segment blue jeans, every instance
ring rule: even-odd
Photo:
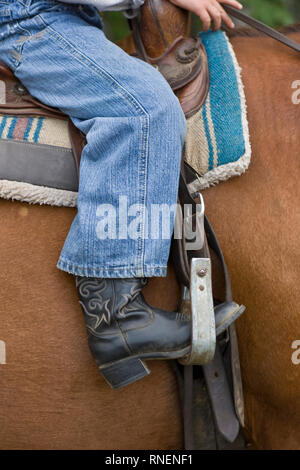
[[[149,214],[153,205],[165,205],[170,208],[177,200],[181,154],[185,139],[186,121],[178,100],[165,80],[157,70],[148,64],[127,54],[104,36],[102,20],[94,8],[65,4],[55,0],[0,0],[0,59],[10,67],[30,92],[34,96],[44,103],[58,108],[70,116],[73,122],[87,137],[87,144],[82,152],[78,201],[78,210],[61,253],[58,263],[60,269],[79,276],[102,277],[148,277],[165,275],[169,253],[171,236],[152,236],[149,226]],[[171,212],[170,225],[172,231],[174,216]]]

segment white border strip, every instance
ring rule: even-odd
[[[31,204],[48,205],[54,206],[75,207],[77,206],[77,197],[78,193],[70,191],[34,185],[27,183],[4,180],[0,180],[0,198],[11,200],[15,200]]]

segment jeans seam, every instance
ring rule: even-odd
[[[141,232],[142,236],[139,240],[138,249],[140,266],[143,271],[144,266],[145,248],[145,232],[146,222],[145,224],[146,216],[146,210],[145,212],[146,204],[147,182],[148,156],[149,158],[149,141],[150,123],[149,116],[147,116],[145,125],[146,129],[142,134],[144,135],[143,142],[142,154],[145,158],[141,158],[141,162],[139,166],[139,179],[140,177],[144,180],[139,182],[139,186],[140,190],[139,198],[142,199],[142,204],[143,212]],[[141,191],[143,187],[143,192]]]
[[[101,267],[93,267],[86,265],[80,265],[70,262],[66,260],[60,256],[60,258],[57,264],[58,269],[62,270],[69,273],[79,276],[98,277],[110,277],[114,278],[123,277],[145,277],[162,276],[166,276],[167,270],[167,265],[147,265],[142,271],[139,266],[135,265],[126,265],[109,267],[105,266]]]
[[[132,268],[136,268],[138,267],[134,264],[129,264],[131,265],[126,264],[122,264],[120,265],[108,266],[103,266],[92,268],[93,269],[117,269]],[[65,264],[75,266],[75,264],[71,262],[70,262],[66,259],[64,257],[60,256],[59,262],[61,262]],[[155,264],[151,265],[147,265],[147,268],[164,268],[167,266],[165,265]],[[79,267],[85,267],[89,268],[91,266],[86,265],[80,266],[76,265]]]
[[[20,58],[20,59],[15,58],[17,57],[13,57],[15,63],[15,67],[14,71],[15,73],[20,65],[21,65],[22,61],[22,54],[24,46],[24,42],[17,42],[16,44],[11,47],[19,54]],[[21,26],[19,22],[16,22],[16,32],[21,34],[21,33],[28,37],[32,36],[30,32],[25,28]]]
[[[27,3],[22,1],[23,0],[18,0],[19,3],[24,7],[28,8],[28,4]]]

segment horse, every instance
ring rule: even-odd
[[[75,213],[75,209],[33,205],[20,202],[1,200],[0,207],[3,224],[0,234],[1,259],[0,284],[1,310],[0,341],[5,347],[5,361],[0,362],[2,378],[0,415],[1,419],[0,441],[2,449],[179,449],[183,447],[183,427],[177,382],[171,364],[164,361],[150,361],[152,373],[141,381],[116,392],[111,391],[98,373],[88,350],[83,319],[77,299],[73,277],[56,269],[56,261]],[[297,230],[300,224],[295,203],[299,194],[297,177],[299,136],[297,129],[300,107],[292,103],[293,84],[299,77],[299,57],[279,44],[259,35],[240,34],[233,35],[231,42],[243,71],[253,155],[250,168],[244,175],[203,191],[207,213],[220,239],[231,274],[235,300],[247,305],[247,311],[237,324],[245,401],[245,436],[258,449],[300,449],[300,432],[299,367],[292,362],[292,343],[296,340],[300,322],[297,312],[299,265],[297,258]],[[173,311],[177,309],[181,294],[171,261],[167,278],[153,278],[145,290],[145,298],[153,305]],[[289,33],[299,42],[300,27]]]

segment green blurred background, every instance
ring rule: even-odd
[[[249,14],[273,27],[277,28],[300,21],[300,0],[240,0]],[[103,15],[105,26],[105,31],[107,35],[111,40],[115,41],[124,37],[129,33],[127,22],[122,13],[118,12],[106,12],[101,15]],[[201,29],[201,24],[199,19],[194,16],[192,29],[196,32]]]

